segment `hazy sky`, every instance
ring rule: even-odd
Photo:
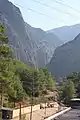
[[[78,23],[80,23],[80,0],[57,0],[57,1],[61,1],[60,2],[70,6],[72,6],[72,8],[70,8],[66,6],[60,5],[62,4],[57,3],[56,4],[56,0],[9,0],[11,1],[19,7],[22,13],[24,20],[28,23],[34,27],[41,28],[45,30],[51,29],[62,26],[66,25],[70,25]],[[30,11],[29,9],[31,9],[38,12],[46,15],[46,16]],[[50,6],[50,8],[40,4],[35,1],[38,1],[43,4],[48,4],[46,5]],[[65,14],[63,13],[69,13],[69,15]],[[76,9],[71,9],[74,8]],[[22,6],[19,6],[20,5]],[[58,10],[55,10],[56,9]]]

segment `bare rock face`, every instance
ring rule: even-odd
[[[49,62],[53,54],[55,48],[61,44],[63,43],[58,39],[58,37],[52,33],[51,35],[40,29],[34,28],[29,25],[28,24],[24,22],[22,15],[18,7],[17,7],[7,0],[0,0],[0,23],[4,24],[5,25],[7,29],[7,33],[6,33],[9,38],[11,47],[13,48],[14,52],[14,56],[18,59],[30,65],[37,65],[37,67],[42,67]]]
[[[29,37],[35,44],[35,49],[36,53],[35,51],[36,57],[36,62],[38,67],[41,68],[39,67],[43,67],[48,63],[49,63],[53,55],[55,48],[61,45],[62,44],[64,43],[53,33],[49,33],[45,31],[41,30],[43,29],[38,28],[34,28],[29,25],[26,23],[25,24],[27,33]]]
[[[7,35],[9,38],[11,47],[13,48],[15,57],[21,60],[25,63],[30,64],[28,65],[33,65],[33,60],[34,56],[33,51],[32,49],[34,48],[34,44],[32,42],[29,38],[26,32],[25,25],[25,23],[22,16],[20,11],[19,8],[18,8],[10,2],[7,0],[0,0],[0,23],[4,24],[6,26],[7,30]]]
[[[58,79],[56,80],[60,80],[61,77],[64,77],[69,75],[73,72],[80,72],[80,52],[79,54],[80,50],[80,34],[77,34],[79,35],[75,37],[75,39],[61,46],[56,49],[52,58],[49,64],[48,63],[48,68],[51,73]]]

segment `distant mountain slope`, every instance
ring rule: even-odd
[[[49,35],[51,37],[46,37],[46,32],[40,29],[37,29],[32,27],[26,23],[24,21],[21,13],[18,7],[17,7],[7,0],[0,0],[0,23],[4,24],[6,27],[8,31],[7,32],[8,38],[9,36],[11,46],[14,50],[15,57],[19,59],[25,63],[26,63],[30,65],[37,64],[38,67],[43,67],[47,62],[48,64],[48,60],[49,62],[51,58],[55,48],[61,44],[62,44],[62,43],[57,36],[52,33],[49,34],[53,34],[51,36]]]
[[[0,23],[4,24],[6,27],[8,31],[7,32],[8,38],[9,36],[11,46],[14,50],[14,51],[16,58],[20,59],[21,60],[26,63],[30,64],[31,65],[33,64],[32,57],[31,59],[30,55],[31,57],[30,52],[33,56],[33,54],[31,50],[32,47],[28,35],[27,36],[26,31],[24,21],[23,19],[20,11],[19,8],[18,8],[10,2],[7,0],[0,0]]]
[[[32,27],[26,23],[25,22],[26,26],[26,30],[28,35],[31,40],[35,42],[36,48],[36,56],[38,64],[38,67],[44,67],[51,59],[55,49],[57,49],[55,48],[59,46],[64,43],[53,33],[48,33],[39,28],[36,28]]]
[[[65,26],[58,28],[56,28],[47,32],[52,33],[53,33],[59,37],[59,39],[60,39],[65,42],[73,40],[80,32],[80,24],[76,24],[76,25],[69,26]]]
[[[74,40],[67,43],[61,46],[56,49],[54,54],[49,64],[48,63],[48,68],[51,73],[56,76],[57,80],[61,77],[66,76],[72,73],[73,72],[80,72],[80,33]]]

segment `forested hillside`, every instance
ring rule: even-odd
[[[34,92],[34,96],[37,97],[41,96],[43,92],[44,91],[48,90],[53,91],[55,87],[55,80],[47,70],[48,69],[42,68],[44,69],[36,70],[33,66],[33,68],[30,67],[20,61],[16,59],[14,59],[13,55],[13,51],[10,47],[9,39],[4,35],[4,30],[5,30],[3,26],[0,23],[0,93],[1,97],[0,104],[3,106],[5,106],[5,102],[16,102],[22,101],[26,99],[27,99],[27,95],[29,99],[29,97],[33,94],[31,93]],[[4,97],[5,98],[8,99],[5,101]],[[31,88],[35,87],[34,88],[34,89]]]

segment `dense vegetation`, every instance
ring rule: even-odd
[[[0,102],[2,106],[5,104],[3,104],[5,100],[3,99],[8,98],[7,101],[12,102],[19,102],[24,100],[22,99],[26,99],[26,96],[30,97],[32,94],[32,90],[33,92],[35,97],[41,96],[42,92],[45,90],[49,90],[53,91],[55,86],[55,81],[53,77],[51,75],[47,70],[46,68],[37,70],[35,68],[31,68],[25,64],[20,61],[17,60],[13,58],[13,52],[11,48],[10,49],[9,41],[7,37],[6,38],[4,34],[5,30],[4,28],[1,24],[0,27],[0,90],[1,100]]]
[[[58,90],[59,88],[59,93],[60,95],[59,100],[64,102],[64,103],[68,104],[70,99],[76,97],[80,98],[80,73],[72,73],[71,75],[65,78],[64,79],[62,82],[60,82],[59,86]]]
[[[28,97],[30,101],[32,95],[37,98],[41,98],[43,97],[43,93],[46,93],[46,90],[54,91],[55,87],[55,80],[47,70],[46,68],[42,68],[38,70],[37,71],[34,67],[30,67],[22,62],[13,58],[13,54],[14,52],[10,47],[9,41],[7,37],[6,38],[4,33],[5,31],[4,26],[0,25],[0,96],[1,94],[0,104],[3,106],[5,106],[5,98],[8,103],[15,102],[22,102],[24,100],[29,100],[27,99]],[[61,102],[62,100],[65,103],[69,103],[69,100],[74,97],[80,97],[80,73],[73,73],[73,74],[65,78],[64,79],[62,82],[60,82],[58,86],[59,98],[58,100]]]
[[[11,98],[13,98],[17,100],[22,100],[23,96],[23,90],[19,77],[20,76],[16,74],[15,69],[13,63],[12,55],[12,51],[10,47],[9,46],[9,42],[8,38],[4,36],[4,28],[1,24],[0,27],[0,86],[1,100],[1,104],[3,107],[3,102],[6,95],[8,99]]]

